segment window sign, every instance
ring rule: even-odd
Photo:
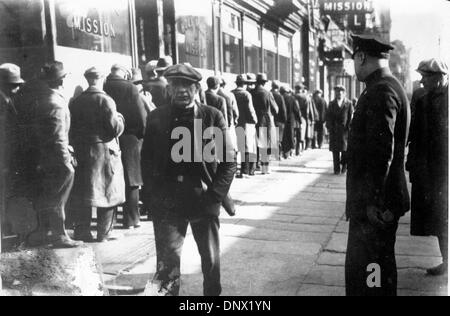
[[[113,1],[97,0],[80,0],[76,1],[68,0],[59,0],[55,2],[57,34],[57,44],[61,46],[102,52],[111,53],[117,53],[125,55],[131,55],[130,23],[129,8],[128,0],[117,0]]]
[[[177,41],[179,61],[189,63],[195,67],[205,69],[214,69],[214,50],[213,31],[212,2],[209,0],[196,0],[194,6],[192,2],[184,0],[174,0],[177,29]]]

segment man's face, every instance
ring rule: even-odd
[[[11,84],[7,83],[7,84],[2,85],[1,90],[6,94],[9,96],[11,96],[15,94],[19,91],[20,87],[20,85],[16,84]]]
[[[365,60],[365,54],[362,52],[357,52],[356,54],[355,52],[353,59],[354,61],[355,73],[359,81],[362,81],[366,78],[363,78],[363,67]]]
[[[180,79],[169,80],[168,91],[172,101],[172,105],[179,107],[186,107],[192,104],[198,91],[197,84],[186,80]]]
[[[335,93],[336,99],[341,100],[343,100],[345,96],[345,92],[341,90],[335,90]]]
[[[435,90],[443,87],[444,76],[441,74],[424,74],[423,76],[422,74],[422,78],[421,82],[424,88],[427,92],[431,92]]]

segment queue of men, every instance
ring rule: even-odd
[[[335,87],[335,98],[328,107],[320,90],[310,97],[305,86],[297,85],[294,90],[275,81],[269,91],[267,74],[243,74],[236,77],[236,89],[228,92],[223,78],[213,77],[207,79],[208,90],[204,94],[201,88],[202,75],[189,64],[173,65],[168,57],[149,63],[145,69],[148,81],[136,70],[132,71],[121,65],[113,65],[108,76],[93,66],[84,73],[89,88],[68,103],[61,94],[67,74],[62,63],[55,61],[45,65],[38,79],[25,83],[17,66],[10,64],[0,65],[0,110],[2,127],[1,141],[3,159],[2,180],[21,184],[7,187],[6,198],[22,193],[31,201],[37,217],[37,229],[27,237],[27,243],[32,246],[50,245],[56,248],[74,248],[92,242],[103,242],[118,238],[113,232],[118,207],[122,207],[124,229],[140,228],[140,200],[152,213],[157,254],[157,272],[145,289],[146,295],[179,295],[181,283],[181,255],[187,229],[190,224],[201,257],[205,296],[221,295],[219,219],[221,207],[230,202],[229,191],[236,173],[238,178],[254,176],[259,167],[263,175],[270,173],[270,159],[289,158],[309,148],[323,148],[326,127],[329,132],[335,174],[347,173],[347,216],[350,222],[346,264],[346,289],[349,296],[392,296],[397,294],[397,271],[395,259],[395,243],[399,220],[412,208],[412,235],[438,237],[444,263],[427,271],[431,275],[443,275],[448,270],[448,66],[436,59],[421,62],[418,71],[423,77],[424,93],[415,101],[415,116],[410,130],[411,111],[404,89],[388,68],[389,52],[394,48],[372,37],[353,36],[356,75],[367,86],[356,106],[346,98],[344,86]],[[381,283],[372,287],[368,285],[368,267],[380,267]],[[411,206],[405,170],[405,148],[409,145],[408,169],[413,186]],[[66,227],[66,214],[70,212],[75,235],[69,237]],[[95,239],[92,233],[92,208],[97,209],[97,232]],[[183,131],[188,131],[192,142],[183,143]],[[196,140],[196,128],[200,128],[202,139]],[[241,167],[238,172],[239,152]]]

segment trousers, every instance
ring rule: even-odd
[[[181,284],[181,276],[180,269],[181,255],[184,242],[189,224],[191,225],[192,231],[201,257],[202,269],[204,280],[203,287],[205,296],[219,296],[222,291],[220,280],[220,250],[219,231],[220,225],[218,217],[205,217],[190,223],[190,222],[181,216],[171,214],[164,216],[155,211],[153,220],[157,255],[157,271],[153,279],[152,284],[155,296],[178,296]]]
[[[348,239],[346,263],[345,266],[346,291],[347,296],[397,296],[397,268],[395,254],[396,234],[398,227],[398,221],[396,221],[385,230],[381,230],[373,226],[367,220],[351,219]],[[371,276],[372,271],[368,271],[370,266],[376,264],[380,269],[380,275],[381,287],[369,287],[368,280]]]
[[[139,225],[140,221],[139,206],[139,187],[134,187],[126,186],[126,202],[123,207],[123,227],[133,227]]]

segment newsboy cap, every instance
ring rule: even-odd
[[[58,61],[53,61],[55,62],[46,63],[41,70],[42,79],[50,82],[60,80],[66,77],[69,74],[65,71],[63,63]]]
[[[432,58],[434,59],[425,60],[420,63],[418,68],[417,71],[418,72],[422,75],[443,74],[448,74],[448,67],[444,61],[438,59]]]
[[[178,64],[168,68],[164,73],[164,76],[167,80],[180,79],[195,83],[197,83],[201,81],[202,80],[202,76],[197,70],[190,66],[188,66],[184,64]]]
[[[89,78],[98,79],[103,77],[105,75],[96,67],[92,67],[88,69],[87,69],[84,74],[85,78]]]
[[[21,77],[21,72],[20,67],[14,64],[8,63],[0,65],[0,82],[2,82],[10,84],[15,84],[19,85],[24,83],[25,82]]]
[[[381,39],[373,35],[351,35],[353,42],[353,58],[357,52],[364,52],[374,57],[383,58],[389,58],[389,52],[395,48],[392,45],[384,43]]]

